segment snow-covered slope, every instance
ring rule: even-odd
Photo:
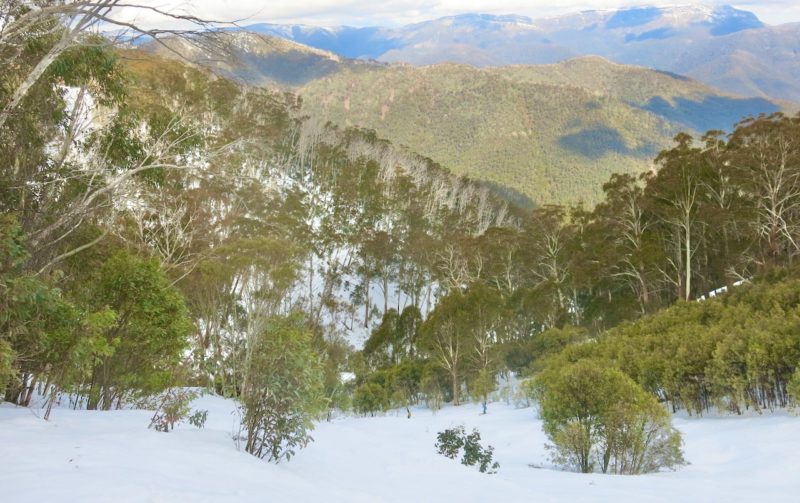
[[[196,402],[195,407],[209,409],[209,419],[203,431],[187,425],[167,434],[148,430],[149,412],[133,410],[106,412],[56,410],[51,423],[38,419],[39,410],[0,405],[0,500],[5,503],[32,502],[398,502],[445,501],[460,502],[630,501],[709,502],[797,501],[800,487],[800,419],[783,413],[747,418],[675,419],[675,425],[684,433],[686,456],[691,464],[675,472],[638,476],[583,475],[552,470],[547,460],[544,435],[533,408],[518,409],[503,403],[490,404],[489,414],[481,417],[478,406],[448,407],[434,414],[424,409],[415,410],[410,420],[402,413],[373,418],[342,417],[319,425],[314,434],[316,441],[289,462],[275,466],[238,451],[230,437],[238,423],[233,402],[207,395]],[[484,441],[494,446],[500,469],[497,475],[487,475],[436,454],[434,446],[437,431],[459,424],[480,429]]]

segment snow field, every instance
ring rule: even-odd
[[[231,436],[239,428],[234,402],[209,395],[197,399],[193,407],[210,411],[204,430],[181,424],[171,434],[147,430],[151,412],[136,410],[102,412],[55,409],[50,423],[37,418],[44,411],[14,407],[8,404],[0,405],[0,502],[96,502],[398,502],[547,502],[551,501],[680,502],[749,501],[796,502],[800,496],[800,419],[781,412],[757,417],[676,418],[674,424],[684,434],[686,458],[691,464],[677,471],[638,476],[586,475],[553,470],[549,463],[545,437],[534,408],[519,409],[501,402],[489,404],[489,414],[482,416],[476,404],[446,407],[435,414],[424,408],[414,409],[410,420],[403,411],[372,418],[343,417],[319,424],[313,435],[316,441],[287,463],[272,465],[237,450]],[[494,445],[500,473],[490,476],[435,453],[436,432],[459,424],[480,430],[483,444]]]

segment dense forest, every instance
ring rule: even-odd
[[[534,377],[521,386],[526,397],[542,402],[546,428],[564,465],[593,470],[598,430],[602,433],[601,471],[636,473],[681,463],[679,443],[658,403],[700,414],[715,406],[733,412],[787,407],[800,393],[799,293],[795,259],[800,249],[800,118],[776,114],[745,119],[729,135],[712,130],[699,139],[679,133],[673,147],[655,156],[653,170],[642,175],[614,174],[603,187],[604,200],[595,206],[516,208],[494,187],[455,176],[435,162],[396,147],[370,130],[338,127],[304,115],[299,97],[240,84],[185,64],[132,49],[121,50],[99,36],[75,32],[84,13],[65,26],[56,15],[15,3],[4,12],[0,43],[4,71],[0,77],[0,209],[0,384],[6,401],[28,406],[36,393],[48,396],[47,417],[57,400],[78,408],[111,410],[179,387],[198,386],[241,401],[245,450],[265,459],[283,460],[308,443],[313,422],[341,409],[367,415],[424,402],[436,409],[445,400],[457,405],[469,397],[487,406],[501,376]],[[576,402],[596,384],[607,400],[597,404],[597,423],[575,425],[563,404]],[[658,456],[639,454],[637,439],[610,435],[641,419],[658,441]],[[612,408],[612,404],[628,399],[632,409]],[[587,383],[580,391],[569,386],[577,379]]]

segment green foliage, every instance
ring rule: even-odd
[[[440,409],[443,403],[447,397],[446,393],[447,387],[447,378],[435,365],[426,365],[423,370],[420,382],[420,390],[425,397],[426,405],[434,412]]]
[[[270,319],[264,331],[257,334],[248,350],[244,382],[241,390],[242,425],[246,432],[246,451],[258,457],[276,462],[290,459],[297,450],[308,445],[313,439],[310,435],[314,421],[328,407],[324,394],[323,365],[312,344],[312,335],[298,314],[285,317],[274,317]]]
[[[671,427],[670,418],[666,410],[632,380],[618,370],[590,360],[584,360],[577,363],[547,371],[536,378],[537,393],[544,430],[553,444],[553,459],[558,464],[585,473],[592,472],[598,467],[603,472],[635,474],[658,470],[663,467],[670,468],[683,463],[680,434]]]
[[[789,395],[793,401],[795,408],[800,404],[800,367],[798,367],[793,376],[791,380],[787,386],[787,391]]]
[[[491,446],[483,447],[480,443],[481,437],[477,429],[473,429],[472,433],[467,434],[463,426],[459,426],[455,428],[447,429],[437,434],[437,441],[435,445],[438,453],[450,459],[455,459],[463,449],[463,454],[461,463],[467,466],[473,466],[477,465],[480,472],[492,474],[496,472],[499,467],[499,462],[493,462],[493,454],[494,448]]]
[[[496,382],[494,373],[489,368],[482,368],[472,380],[469,386],[470,391],[474,399],[482,404],[484,414],[487,414],[487,404],[489,395],[496,389]]]
[[[93,368],[89,407],[110,408],[115,401],[123,398],[129,392],[148,394],[156,393],[169,386],[173,371],[180,362],[181,354],[187,345],[187,336],[192,328],[182,294],[170,282],[157,261],[134,256],[122,250],[108,258],[97,272],[90,294],[92,303],[98,306],[107,306],[116,313],[116,321],[104,333],[105,340],[112,349],[111,354],[102,357]]]
[[[190,424],[200,429],[204,427],[208,417],[208,410],[197,410],[189,415],[187,419]]]
[[[581,342],[588,338],[587,330],[581,327],[567,326],[561,328],[551,328],[522,339],[505,344],[501,349],[506,367],[515,372],[521,372],[531,368],[538,371],[537,362],[559,352],[569,345]]]
[[[738,413],[748,409],[762,410],[788,406],[789,398],[787,387],[800,362],[800,342],[797,338],[800,281],[784,278],[758,281],[737,287],[726,295],[701,302],[681,303],[631,323],[627,323],[610,330],[591,342],[568,347],[563,351],[539,363],[542,368],[555,368],[586,358],[599,359],[617,367],[654,395],[671,404],[674,409],[685,408],[691,413],[701,414],[712,406]]]
[[[357,387],[354,393],[352,404],[355,411],[361,414],[374,416],[376,412],[381,412],[387,410],[390,406],[390,396],[380,384],[373,382],[368,382]]]
[[[353,381],[343,381],[343,373],[347,368],[347,360],[351,352],[349,347],[343,340],[335,339],[324,343],[324,352],[325,356],[324,365],[324,389],[328,402],[328,419],[330,419],[334,410],[346,411],[350,409],[352,405],[352,397],[354,385]]]
[[[31,385],[26,390],[22,386],[22,382],[35,382],[38,375],[50,370],[55,390],[84,373],[86,365],[91,365],[95,356],[108,353],[108,349],[99,340],[101,331],[109,326],[116,315],[105,308],[95,312],[81,310],[58,290],[46,282],[26,273],[23,267],[28,256],[23,243],[24,235],[12,216],[4,216],[0,222],[0,307],[0,373],[6,400],[27,405],[32,392]]]
[[[191,412],[191,402],[199,396],[198,392],[185,389],[169,388],[159,400],[159,404],[152,417],[150,423],[149,428],[154,429],[160,432],[168,432],[173,430],[175,425],[185,420],[189,420],[191,424],[201,428],[204,423],[208,411],[196,411],[193,415]]]
[[[585,58],[553,65],[477,69],[461,65],[439,65],[421,68],[406,66],[344,66],[341,70],[303,85],[300,90],[307,113],[343,126],[355,125],[376,130],[378,134],[443,163],[455,172],[517,190],[538,204],[573,204],[583,201],[590,205],[602,200],[601,184],[614,173],[639,174],[647,169],[648,159],[670,143],[670,137],[682,129],[694,129],[696,124],[709,124],[708,112],[701,109],[702,96],[713,96],[716,92],[695,81],[684,81],[650,70],[610,64],[600,58]],[[676,102],[691,102],[682,118],[650,105],[663,102],[667,111]],[[736,110],[733,121],[750,113],[747,102],[732,100],[725,105]]]
[[[464,445],[464,426],[460,426],[456,428],[447,429],[437,434],[437,440],[436,447],[438,453],[450,459],[455,459]]]
[[[422,325],[420,335],[420,347],[450,378],[452,398],[455,405],[460,404],[460,389],[465,379],[471,374],[477,374],[483,369],[493,369],[495,365],[494,343],[502,339],[506,329],[504,316],[505,312],[503,303],[497,291],[481,283],[476,283],[465,291],[454,289],[441,299],[434,310]]]
[[[16,356],[11,347],[6,341],[0,341],[0,389],[6,389],[13,378],[15,377],[16,373],[13,367],[13,364]]]

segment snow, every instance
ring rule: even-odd
[[[386,502],[445,501],[461,502],[524,501],[671,501],[796,501],[800,488],[800,419],[782,412],[756,417],[675,418],[675,426],[684,433],[686,457],[691,464],[677,471],[639,476],[587,475],[558,471],[550,467],[544,445],[546,441],[534,408],[518,408],[501,402],[490,404],[488,415],[481,415],[478,404],[446,407],[435,414],[424,408],[413,409],[411,420],[401,411],[374,418],[342,417],[319,424],[314,433],[315,442],[287,463],[272,465],[237,450],[231,436],[239,428],[234,402],[206,394],[195,402],[194,407],[210,411],[205,429],[181,425],[169,434],[146,429],[151,413],[137,409],[105,412],[55,409],[50,423],[41,420],[42,410],[0,405],[0,501],[6,503],[29,502],[320,502]],[[500,473],[487,475],[436,454],[434,446],[437,431],[460,424],[480,430],[484,443],[494,445]]]

